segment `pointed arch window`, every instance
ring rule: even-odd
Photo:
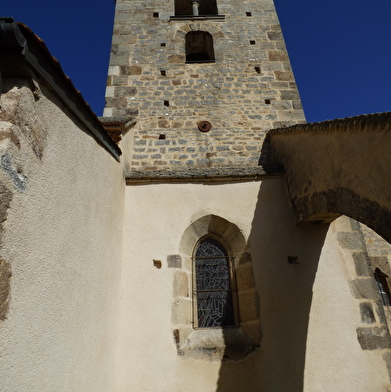
[[[210,33],[203,31],[192,31],[187,33],[185,37],[186,63],[195,63],[214,62],[215,58],[214,53],[213,43],[213,39]]]
[[[236,294],[234,277],[231,266],[229,255],[223,245],[215,239],[211,238],[206,238],[199,243],[195,251],[194,263],[195,287],[194,293],[195,297],[195,325],[199,328],[205,328],[235,326],[235,307],[234,299]]]

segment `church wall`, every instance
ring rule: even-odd
[[[121,165],[89,135],[50,91],[34,79],[25,80],[3,79],[3,89],[0,99],[0,191],[1,195],[0,244],[0,336],[0,390],[5,391],[79,391],[108,392],[113,384],[115,337],[117,315],[118,285],[120,270],[123,193],[124,185]]]
[[[121,288],[120,319],[116,382],[116,391],[184,391],[188,392],[215,391],[316,391],[341,389],[348,391],[386,390],[389,380],[386,365],[382,357],[384,350],[362,350],[355,331],[363,325],[360,315],[360,301],[351,292],[349,281],[355,277],[351,250],[344,248],[339,240],[342,232],[352,231],[344,217],[329,225],[312,225],[299,227],[294,224],[283,178],[263,181],[231,184],[162,184],[131,186],[126,187],[123,274]],[[255,302],[260,340],[259,347],[245,358],[237,361],[225,361],[203,353],[205,346],[200,342],[198,357],[177,349],[187,346],[181,342],[182,334],[189,340],[188,329],[192,329],[191,297],[191,258],[183,245],[184,235],[190,225],[211,214],[224,218],[238,227],[246,240],[256,292]],[[214,341],[209,330],[196,332],[205,340]],[[239,310],[242,318],[252,305],[249,297],[249,303]],[[219,329],[212,334],[220,333],[227,343],[227,331]],[[171,263],[174,254],[181,263]],[[182,298],[177,294],[182,290]]]

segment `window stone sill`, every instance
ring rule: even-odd
[[[170,16],[170,21],[184,21],[188,20],[192,21],[203,20],[225,21],[225,15],[201,15],[197,16],[191,15],[183,15],[179,16]]]
[[[183,344],[177,347],[179,355],[185,358],[202,359],[206,359],[210,361],[238,361],[244,359],[255,350],[259,348],[260,344],[240,328],[221,328],[219,329],[203,329],[193,330],[187,337]]]

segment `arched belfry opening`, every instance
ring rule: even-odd
[[[186,61],[188,63],[195,63],[214,62],[215,60],[213,44],[213,39],[210,33],[203,31],[192,31],[187,33],[185,39]]]
[[[193,8],[193,3],[197,3],[198,15],[204,16],[209,15],[217,15],[218,13],[217,4],[216,0],[201,0],[197,1],[185,0],[175,0],[175,16],[189,16],[194,15]]]
[[[200,15],[217,15],[218,13],[217,5],[216,0],[200,0],[199,11]]]

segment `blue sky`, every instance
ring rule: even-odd
[[[390,92],[391,88],[391,2],[387,0],[326,0],[274,0],[276,5],[307,119],[311,122],[391,110]],[[11,16],[27,25],[44,40],[50,51],[60,62],[64,70],[98,115],[102,114],[104,103],[104,95],[114,13],[114,0],[70,0],[66,2],[49,0],[14,0],[3,3],[0,12],[2,16]]]

